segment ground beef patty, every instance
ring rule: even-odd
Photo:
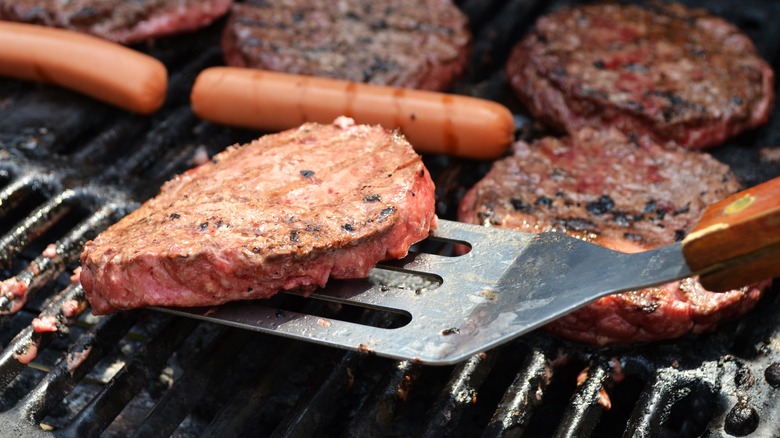
[[[471,38],[467,25],[467,18],[448,0],[381,0],[377,1],[341,0],[337,2],[328,2],[305,0],[284,0],[272,2],[250,0],[244,3],[234,5],[223,35],[223,49],[228,64],[243,67],[250,67],[384,85],[433,90],[444,90],[461,74],[467,62]]]
[[[562,232],[624,252],[640,251],[674,243],[693,227],[706,206],[738,190],[739,186],[730,170],[707,154],[679,149],[666,149],[645,139],[635,142],[616,130],[600,131],[585,129],[563,139],[545,138],[533,144],[517,143],[513,156],[497,161],[487,175],[468,192],[460,204],[459,219],[466,222],[533,232],[551,231]],[[603,298],[548,325],[548,329],[565,337],[596,344],[620,343],[674,338],[690,332],[697,333],[712,329],[720,320],[746,312],[757,300],[764,285],[721,293],[706,292],[694,278],[667,285]]]
[[[80,279],[94,314],[151,305],[180,306],[213,305],[235,300],[269,297],[279,291],[297,288],[305,292],[324,285],[329,278],[365,277],[379,260],[404,257],[410,245],[425,238],[435,224],[433,183],[421,159],[402,136],[379,127],[356,125],[348,118],[340,118],[332,125],[306,124],[297,129],[263,137],[247,145],[231,147],[208,162],[165,183],[160,193],[84,246]]]
[[[124,1],[102,0],[39,1],[21,0],[0,0],[0,19],[63,28],[90,34],[114,41],[127,44],[162,36],[195,30],[210,23],[227,12],[232,0],[146,0]]]
[[[686,147],[699,148],[716,145],[743,130],[761,125],[768,120],[774,100],[773,73],[769,65],[761,59],[750,39],[731,24],[700,9],[692,10],[677,4],[664,4],[657,2],[646,6],[623,4],[597,4],[563,9],[537,20],[534,29],[514,49],[506,65],[506,71],[517,94],[534,116],[557,128],[572,132],[583,127],[616,127],[624,132],[650,136],[657,142],[673,141]]]

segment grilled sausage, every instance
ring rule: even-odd
[[[137,113],[147,114],[155,111],[163,104],[167,86],[167,70],[161,62],[154,58],[118,44],[75,32],[33,25],[5,22],[0,22],[0,75],[21,79],[52,83],[87,95],[97,99]]]
[[[397,88],[316,77],[295,75],[260,70],[229,67],[212,67],[201,72],[195,82],[191,96],[192,109],[199,117],[217,123],[258,130],[277,131],[294,127],[306,122],[329,123],[342,114],[362,124],[378,124],[390,129],[399,128],[418,153],[440,153],[475,159],[493,159],[502,155],[512,140],[514,128],[513,118],[509,110],[498,103],[471,97],[418,90]]]

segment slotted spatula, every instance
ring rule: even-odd
[[[307,299],[324,300],[400,313],[410,318],[408,324],[395,328],[382,328],[308,314],[279,309],[266,300],[233,303],[215,307],[160,309],[164,311],[257,331],[270,333],[400,359],[416,360],[428,364],[452,364],[523,334],[608,294],[652,286],[695,275],[701,275],[702,285],[711,290],[723,291],[780,275],[780,177],[739,193],[708,208],[696,228],[680,243],[643,253],[623,254],[558,233],[532,234],[457,223],[442,220],[430,239],[468,245],[472,250],[461,257],[416,253],[380,269],[418,273],[439,286],[420,290],[390,286],[368,280],[334,281]]]

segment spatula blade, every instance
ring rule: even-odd
[[[623,254],[561,234],[553,233],[532,234],[470,225],[442,220],[430,239],[469,245],[472,251],[460,256],[445,256],[421,253],[411,254],[403,260],[378,268],[374,272],[400,272],[429,279],[428,286],[421,287],[386,283],[387,275],[372,275],[369,279],[334,281],[308,298],[309,302],[322,301],[362,307],[406,316],[409,323],[395,328],[386,328],[340,319],[339,314],[320,316],[302,311],[280,309],[271,300],[231,303],[220,306],[195,308],[159,309],[167,312],[252,330],[390,357],[438,365],[453,364],[519,336],[606,295],[661,284],[691,275],[678,244],[645,253]]]

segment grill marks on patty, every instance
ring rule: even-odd
[[[314,250],[325,250],[343,245],[354,239],[353,232],[365,232],[363,228],[388,219],[384,209],[393,206],[388,203],[369,203],[364,206],[355,206],[366,197],[362,193],[382,189],[393,183],[396,172],[421,162],[416,154],[406,154],[402,160],[396,158],[398,145],[384,138],[368,139],[364,145],[348,152],[339,146],[346,141],[360,141],[361,133],[335,131],[335,135],[324,135],[316,125],[305,125],[294,133],[295,138],[280,136],[278,143],[264,141],[262,147],[231,147],[228,163],[224,163],[225,157],[217,157],[218,164],[202,170],[211,172],[209,177],[176,180],[166,189],[181,192],[182,196],[174,200],[169,206],[177,211],[189,211],[191,215],[190,226],[198,231],[218,231],[215,220],[220,212],[233,213],[244,218],[235,221],[229,232],[251,237],[245,246],[254,252],[275,251],[277,257],[282,250],[294,256],[303,256]],[[316,145],[318,152],[308,151],[323,159],[326,150],[334,155],[315,163],[311,157],[305,160],[307,168],[299,172],[300,178],[294,178],[296,163],[304,162],[300,148],[289,145],[297,143]],[[346,182],[351,178],[362,182],[356,193],[349,193],[353,185]],[[278,237],[298,233],[295,241]],[[211,220],[201,221],[205,215]],[[397,196],[388,201],[397,201]],[[379,163],[390,163],[386,167]],[[208,227],[210,221],[214,226]]]
[[[449,0],[401,1],[386,0],[365,2],[355,0],[341,1],[336,4],[303,0],[288,0],[275,2],[251,1],[234,5],[223,35],[223,48],[228,64],[237,66],[261,68],[290,73],[320,76],[360,82],[444,91],[464,69],[467,62],[471,38],[467,25],[467,19]]]
[[[614,126],[626,133],[651,136],[657,142],[673,141],[681,145],[694,148],[716,145],[744,130],[767,122],[774,100],[773,73],[771,67],[761,59],[750,39],[735,26],[700,9],[688,9],[681,5],[656,3],[648,5],[613,4],[602,3],[562,9],[538,20],[534,29],[514,49],[507,63],[507,73],[518,96],[535,116],[555,127],[572,132],[584,127]]]
[[[680,239],[691,229],[707,206],[738,190],[740,186],[729,169],[707,154],[675,148],[665,148],[646,139],[632,141],[617,130],[600,131],[584,129],[564,138],[544,138],[532,144],[518,143],[512,156],[496,162],[486,176],[465,195],[459,209],[459,219],[465,222],[516,229],[529,232],[553,231],[566,233],[622,252],[636,252],[670,244]],[[548,329],[572,339],[598,344],[659,340],[710,330],[721,320],[747,312],[759,298],[764,284],[724,293],[708,293],[694,280],[688,279],[667,285],[603,298],[548,325]]]
[[[0,19],[63,28],[90,34],[121,43],[129,44],[153,38],[195,30],[209,24],[226,13],[233,0],[138,0],[132,1],[84,0],[58,1],[0,0]]]
[[[357,125],[342,117],[333,125],[304,124],[301,128],[263,137],[246,146],[233,146],[204,165],[184,173],[164,185],[159,195],[85,245],[81,280],[95,313],[152,305],[193,306],[219,304],[230,300],[268,297],[281,290],[299,288],[305,291],[324,285],[328,278],[362,278],[380,259],[404,257],[410,245],[426,237],[430,228],[435,225],[433,183],[419,156],[400,135],[377,127]]]
[[[559,138],[546,137],[531,145],[521,142],[515,145],[514,156],[496,162],[484,181],[479,183],[469,195],[475,202],[462,205],[483,224],[514,227],[531,233],[552,230],[572,233],[588,240],[591,233],[618,239],[627,238],[654,247],[675,242],[678,233],[683,233],[694,225],[704,208],[738,190],[740,185],[727,167],[708,155],[663,147],[646,139],[634,142],[617,130],[600,131],[585,129],[569,137]]]

